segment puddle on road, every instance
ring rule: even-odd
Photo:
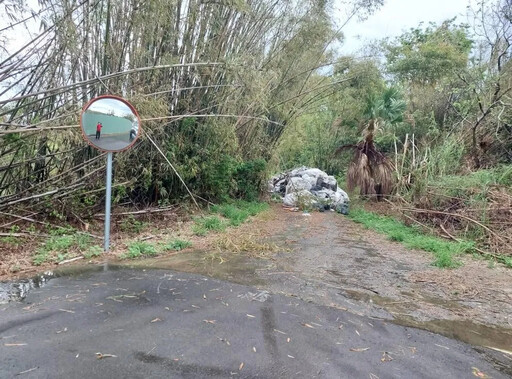
[[[472,345],[504,350],[512,354],[512,329],[502,328],[485,325],[466,320],[454,320],[440,319],[424,321],[419,321],[411,316],[403,315],[404,307],[408,308],[408,311],[419,308],[413,300],[407,300],[399,301],[377,295],[355,290],[344,290],[342,293],[353,299],[361,301],[370,302],[382,307],[393,315],[391,322],[401,326],[412,327],[425,330],[468,343]],[[460,304],[455,301],[451,301],[432,297],[428,297],[422,296],[421,301],[441,306],[444,308],[454,310],[461,308]]]
[[[258,286],[266,283],[258,277],[256,271],[268,265],[268,261],[252,259],[242,254],[225,254],[222,261],[217,256],[200,251],[193,251],[172,256],[111,264],[73,266],[69,266],[53,271],[46,272],[33,278],[14,282],[0,282],[0,304],[15,301],[23,300],[31,289],[43,287],[53,278],[64,277],[77,277],[102,271],[129,269],[166,269],[199,274],[240,284]],[[355,300],[370,302],[382,307],[394,315],[392,322],[402,326],[413,327],[433,332],[474,345],[488,347],[512,352],[512,329],[499,328],[475,323],[470,321],[444,320],[419,321],[409,316],[403,314],[404,306],[413,309],[417,308],[414,301],[404,301],[383,297],[374,293],[345,289],[342,293]],[[450,309],[456,309],[461,305],[455,302],[432,297],[427,298],[422,296],[421,300]]]
[[[194,273],[203,275],[222,280],[230,281],[239,284],[256,286],[264,284],[263,280],[258,278],[256,270],[265,266],[268,262],[264,260],[258,260],[252,259],[242,254],[223,254],[222,257],[218,255],[208,254],[203,251],[198,250],[187,253],[177,254],[173,256],[147,259],[118,264],[119,267],[138,269],[168,269],[183,272]]]
[[[0,304],[4,304],[12,301],[16,301],[24,299],[30,290],[44,286],[53,276],[49,274],[42,274],[30,279],[26,279],[15,282],[0,282]]]
[[[4,304],[13,301],[20,301],[24,299],[31,290],[43,287],[52,279],[62,277],[73,277],[84,274],[113,269],[110,265],[105,264],[101,265],[95,265],[83,266],[85,265],[69,266],[64,267],[54,270],[45,272],[28,279],[22,279],[15,281],[10,281],[0,282],[0,304]]]
[[[166,269],[203,275],[240,284],[256,286],[264,284],[263,280],[257,278],[256,270],[268,262],[259,263],[241,254],[227,254],[222,256],[209,255],[202,251],[194,251],[189,253],[178,254],[174,256],[123,262],[117,262],[113,264],[107,263],[96,265],[80,265],[63,267],[52,271],[48,271],[29,279],[7,282],[0,282],[0,304],[23,300],[32,289],[41,288],[54,278],[65,277],[76,277],[102,271],[129,269],[141,270],[146,269]]]
[[[396,316],[393,322],[399,325],[427,330],[439,334],[474,345],[488,347],[496,349],[504,350],[512,354],[512,329],[498,328],[476,323],[466,320],[435,320],[422,322],[406,316]]]

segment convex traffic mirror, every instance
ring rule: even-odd
[[[107,95],[94,98],[84,107],[82,111],[80,124],[84,137],[89,144],[98,149],[107,152],[116,152],[124,150],[133,145],[140,134],[140,119],[137,112],[133,106],[125,100],[115,96]]]

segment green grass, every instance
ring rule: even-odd
[[[202,236],[206,235],[210,231],[223,231],[227,228],[227,223],[225,220],[221,220],[218,216],[209,216],[205,217],[202,217],[195,220],[195,224],[192,226],[192,230],[195,235]]]
[[[192,226],[192,230],[195,235],[202,236],[206,235],[210,231],[224,231],[229,226],[238,226],[245,222],[250,216],[254,216],[263,211],[268,209],[269,207],[268,203],[256,202],[250,202],[237,200],[212,207],[212,212],[222,216],[222,218],[216,215],[214,215],[198,218],[195,220],[195,224]]]
[[[245,222],[250,216],[254,216],[259,213],[269,208],[269,205],[266,203],[257,202],[235,201],[237,202],[228,203],[219,205],[212,207],[212,211],[221,215],[229,220],[229,226],[238,226]]]
[[[86,259],[89,259],[95,257],[99,257],[103,252],[103,248],[97,245],[92,245],[94,246],[91,246],[84,251],[83,254]]]
[[[348,217],[354,221],[362,224],[367,228],[375,230],[380,233],[387,235],[390,240],[399,242],[408,248],[413,249],[418,249],[430,252],[434,255],[435,259],[433,265],[438,267],[451,268],[458,267],[461,263],[455,259],[456,255],[473,251],[474,243],[465,241],[463,242],[457,242],[447,241],[440,238],[422,233],[418,228],[406,226],[405,224],[387,216],[382,216],[358,208],[352,210]]]
[[[188,248],[193,244],[189,241],[177,239],[168,242],[162,246],[162,249],[166,251],[171,251],[169,250],[178,251]]]
[[[154,245],[146,242],[140,241],[136,241],[128,244],[128,252],[120,257],[123,259],[133,259],[138,258],[142,256],[154,256],[158,254],[158,252]]]
[[[136,219],[131,214],[130,216],[126,218],[121,222],[120,226],[120,230],[127,233],[138,234],[147,226],[147,223],[143,222],[140,221]]]
[[[50,230],[51,235],[39,249],[37,249],[36,253],[33,257],[33,265],[41,265],[42,263],[51,261],[60,262],[70,257],[70,253],[74,251],[79,251],[81,252],[89,248],[91,241],[91,237],[85,234],[77,233],[71,228],[59,228]],[[63,234],[67,232],[69,234]]]

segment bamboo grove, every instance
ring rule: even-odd
[[[316,75],[315,70],[330,63],[330,46],[342,35],[329,15],[328,1],[224,0],[155,0],[146,2],[134,0],[88,0],[76,2],[64,0],[42,0],[34,10],[15,0],[3,0],[0,4],[3,8],[5,25],[0,31],[0,185],[0,208],[21,208],[69,218],[77,212],[96,212],[103,199],[104,156],[88,147],[81,138],[78,126],[78,117],[83,104],[99,94],[115,94],[127,98],[140,111],[145,135],[131,151],[116,155],[114,196],[117,202],[138,205],[172,202],[187,193],[175,174],[174,168],[196,195],[209,200],[230,196],[253,196],[273,155],[273,151],[287,124],[307,106],[331,89],[330,77]],[[344,4],[349,18],[371,12],[381,1],[350,1]],[[28,36],[22,44],[16,33]]]

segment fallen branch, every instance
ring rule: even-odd
[[[70,259],[59,262],[58,265],[62,265],[68,263],[79,260],[85,258],[82,256],[78,257],[77,257]]]
[[[406,211],[418,213],[436,214],[440,214],[464,219],[477,225],[481,227],[487,231],[498,239],[505,244],[509,245],[503,238],[486,226],[479,222],[469,217],[459,214],[447,212],[431,210],[424,209],[410,208],[400,208],[400,210],[404,212]]]
[[[48,234],[44,234],[26,233],[0,233],[0,237],[39,237],[41,238],[50,236]]]
[[[476,247],[473,247],[474,250],[485,256],[490,256],[497,259],[499,258],[499,256],[493,253],[482,250]],[[445,227],[441,224],[440,227],[447,236],[453,240],[459,243],[463,243],[463,241],[457,238],[448,232]]]
[[[170,211],[174,210],[180,207],[176,206],[171,206],[173,207],[159,208],[150,208],[145,210],[124,212],[114,213],[111,214],[112,217],[116,216],[135,215],[151,213],[156,213]],[[94,215],[95,218],[102,217],[106,216],[105,215],[104,213],[99,213]]]

